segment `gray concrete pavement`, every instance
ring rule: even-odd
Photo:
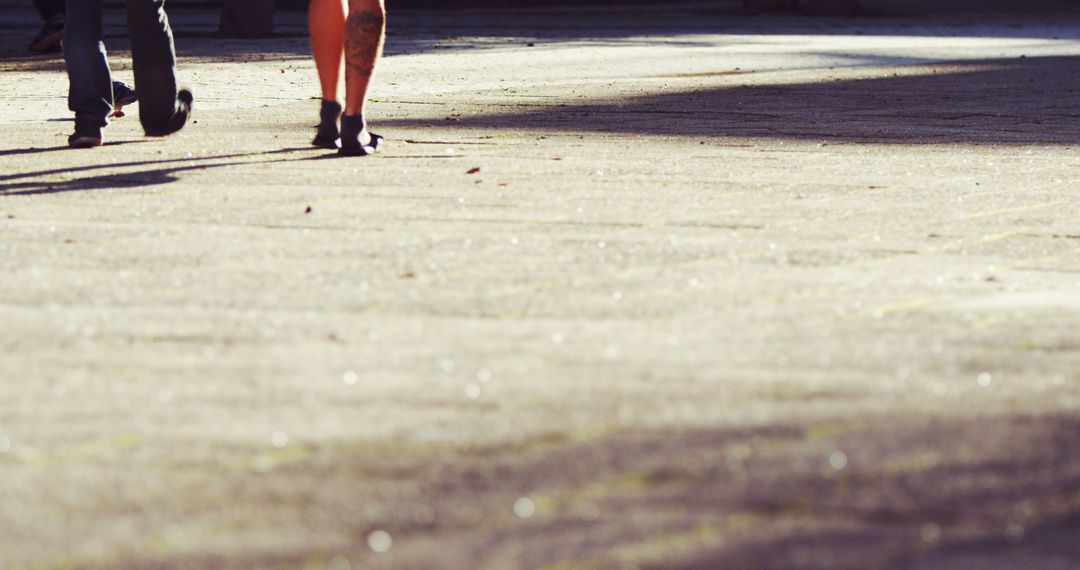
[[[198,123],[166,141],[143,139],[134,116],[115,121],[107,130],[109,145],[88,152],[62,149],[68,129],[62,68],[56,61],[16,55],[30,27],[2,28],[0,137],[0,568],[400,568],[405,569],[1074,568],[1080,515],[1079,229],[1080,33],[1069,18],[829,21],[743,19],[696,7],[665,11],[581,11],[570,21],[544,11],[398,14],[370,120],[390,141],[379,157],[342,161],[306,147],[317,108],[300,17],[278,21],[283,38],[246,42],[214,39],[212,12],[177,12],[182,74],[197,92]],[[109,31],[119,76],[131,65],[115,19]],[[13,13],[11,22],[34,21],[29,10]]]

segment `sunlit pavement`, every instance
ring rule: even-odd
[[[9,8],[0,46],[0,568],[703,569],[785,568],[1066,569],[1080,560],[1080,206],[1080,28],[1076,17],[833,20],[741,17],[701,7],[581,11],[570,19],[547,12],[396,13],[369,121],[389,142],[378,157],[342,160],[307,146],[318,109],[302,14],[281,14],[278,39],[250,41],[215,39],[216,14],[196,9],[174,12],[182,76],[196,90],[197,123],[167,141],[141,138],[135,108],[108,128],[103,149],[70,151],[62,62],[19,53],[35,27],[30,8]],[[118,78],[131,80],[119,13],[107,30]]]

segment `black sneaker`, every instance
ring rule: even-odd
[[[76,120],[75,131],[68,139],[69,146],[76,148],[89,148],[103,145],[103,137],[102,132],[103,128],[99,125],[90,123],[83,121]]]
[[[341,145],[338,151],[339,156],[367,156],[376,152],[384,140],[382,136],[367,131],[366,124],[363,115],[343,115],[341,119]],[[360,143],[365,132],[369,141],[365,144]]]
[[[112,81],[114,105],[116,107],[121,107],[133,104],[138,101],[138,96],[135,90],[125,83],[118,81]]]
[[[28,50],[32,53],[42,54],[49,53],[57,53],[61,51],[61,42],[63,37],[64,25],[63,19],[52,18],[45,22],[38,33],[29,45]]]
[[[126,84],[119,81],[112,81],[113,93],[113,110],[112,117],[120,118],[126,116],[123,107],[136,103],[138,99],[136,91]]]
[[[162,126],[153,126],[144,124],[144,131],[147,136],[158,137],[168,136],[182,129],[191,115],[193,106],[193,93],[188,89],[181,89],[178,94],[178,108],[172,117]]]

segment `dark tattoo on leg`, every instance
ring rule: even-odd
[[[347,74],[365,77],[371,76],[382,48],[385,29],[385,15],[380,11],[369,11],[351,12],[347,19],[345,32],[346,66]]]

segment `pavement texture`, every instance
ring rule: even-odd
[[[1045,16],[954,15],[843,20],[738,17],[729,3],[630,8],[392,13],[391,35],[369,115],[388,143],[379,156],[344,160],[308,146],[319,103],[301,14],[280,13],[277,38],[245,41],[216,38],[216,12],[193,8],[173,12],[182,78],[196,90],[197,121],[174,138],[142,138],[134,108],[107,128],[107,146],[82,152],[63,148],[71,125],[62,62],[20,53],[37,26],[29,6],[7,8],[0,31],[0,563],[2,569],[840,569],[1075,569],[1080,561],[1080,148],[1080,19],[1074,11]],[[117,77],[132,79],[121,15],[112,10],[106,32]]]

